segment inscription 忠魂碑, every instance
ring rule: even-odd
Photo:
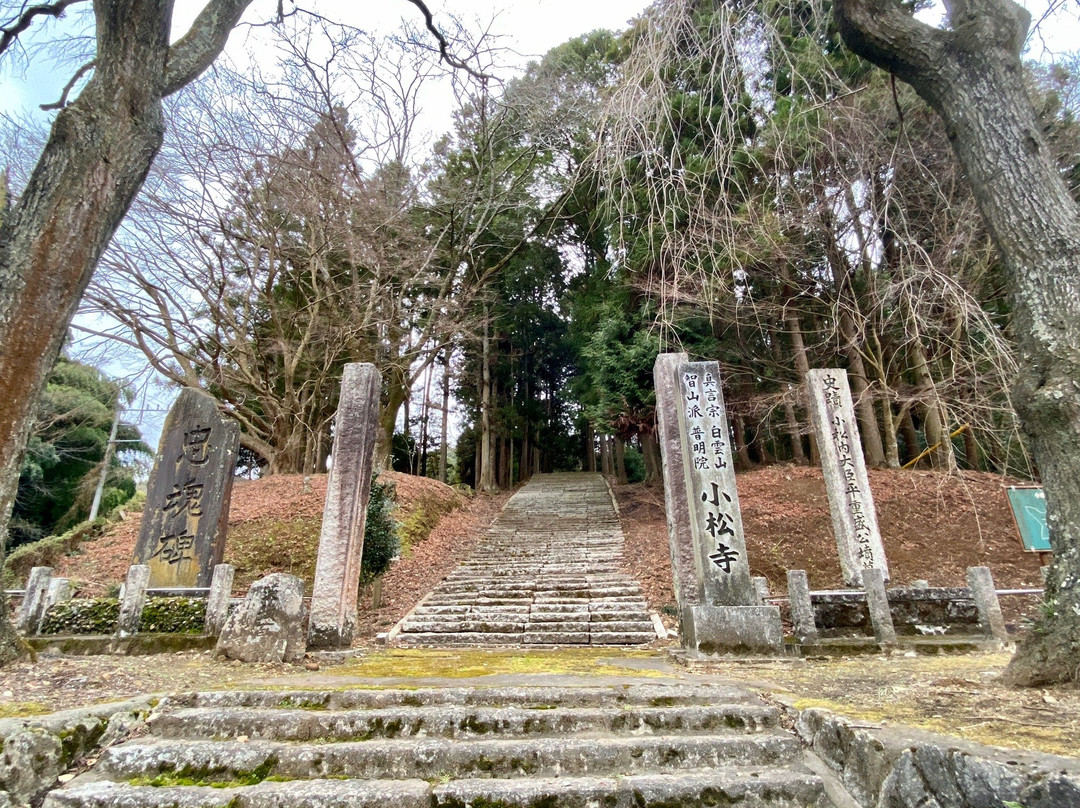
[[[680,394],[679,409],[680,431],[684,439],[684,467],[690,504],[691,532],[693,536],[700,573],[702,602],[708,605],[727,606],[756,604],[750,575],[731,454],[729,434],[718,363],[714,362],[681,363],[677,368],[676,386]]]
[[[239,439],[238,425],[218,415],[216,402],[205,394],[190,389],[182,391],[166,420],[159,449],[148,485],[147,498],[133,563],[149,565],[151,587],[186,587],[209,586],[214,565],[221,562],[224,550],[225,531]]]
[[[823,471],[844,579],[850,585],[862,585],[861,569],[880,568],[888,580],[888,569],[867,474],[846,371],[842,369],[819,369],[809,371],[807,378],[811,415],[818,441]]]

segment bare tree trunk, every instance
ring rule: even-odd
[[[891,404],[887,397],[883,396],[880,401],[880,405],[882,413],[882,424],[884,428],[883,438],[888,468],[897,469],[901,467],[896,431],[897,427],[893,416]]]
[[[645,464],[645,483],[650,485],[663,480],[662,463],[659,444],[654,432],[641,433],[640,437]]]
[[[750,470],[754,465],[750,456],[748,443],[745,434],[745,417],[741,414],[735,414],[732,421],[737,464],[740,470]]]
[[[973,433],[973,428],[969,425],[963,434],[965,454],[965,464],[968,469],[978,471],[980,467],[978,444]]]
[[[0,223],[0,378],[5,386],[0,402],[0,538],[4,544],[34,406],[59,351],[71,318],[100,258],[142,184],[164,137],[163,98],[189,83],[215,59],[246,6],[248,0],[215,0],[199,15],[188,34],[169,47],[173,3],[162,0],[98,0],[95,4],[97,46],[92,76],[76,99],[57,114],[43,151],[22,194]],[[0,597],[0,665],[22,652],[7,616],[6,599]]]
[[[614,455],[614,462],[616,482],[621,485],[626,485],[628,481],[627,473],[625,463],[625,444],[623,440],[617,436],[613,437]]]
[[[917,340],[912,343],[912,363],[917,385],[926,408],[924,419],[924,432],[928,448],[937,447],[930,454],[934,466],[950,473],[957,471],[955,455],[945,414],[945,406],[937,392],[936,385],[931,374],[925,352]]]
[[[450,352],[448,348],[445,353],[446,364],[444,371],[442,390],[441,437],[439,460],[439,480],[444,483],[448,483],[448,452],[449,436],[448,432],[449,416],[450,381]]]
[[[865,455],[867,464],[878,468],[886,466],[886,459],[864,362],[857,345],[857,335],[850,313],[842,312],[840,318],[841,339],[846,346],[845,351],[849,365],[849,377]]]
[[[916,20],[899,3],[886,0],[842,0],[833,6],[842,35],[850,48],[907,81],[939,114],[994,241],[1005,262],[1020,362],[1011,398],[1043,478],[1053,557],[1042,618],[1021,646],[1005,674],[1014,684],[1035,685],[1080,679],[1080,391],[1076,380],[1080,378],[1080,211],[1052,160],[1028,96],[1020,57],[1031,16],[1010,0],[953,0],[949,7],[950,30],[937,30]]]
[[[482,400],[481,404],[482,424],[482,456],[479,462],[480,472],[480,490],[490,493],[496,490],[494,471],[495,462],[490,410],[491,406],[492,388],[490,361],[490,341],[489,326],[487,322],[487,309],[485,305],[485,322],[482,349]]]
[[[790,306],[785,312],[785,321],[792,347],[792,352],[796,369],[800,380],[800,387],[801,399],[805,403],[808,390],[807,385],[807,377],[809,370],[809,364],[801,327],[797,313]],[[815,433],[811,431],[808,436],[809,440],[810,454],[809,463],[814,466],[820,465]]]
[[[597,472],[595,445],[595,436],[592,423],[586,420],[584,431],[584,450],[585,470],[589,472]]]

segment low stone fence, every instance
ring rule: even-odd
[[[903,587],[887,589],[886,594],[893,623],[897,634],[906,635],[971,634],[980,632],[978,611],[969,589],[965,587],[947,588],[940,587],[926,588]],[[860,591],[838,591],[834,592],[810,592],[817,628],[823,637],[848,636],[854,633],[872,633],[873,628],[865,594]]]
[[[15,617],[16,628],[27,637],[43,636],[113,635],[118,641],[129,638],[140,632],[217,636],[230,610],[234,567],[220,563],[215,567],[212,585],[208,588],[156,589],[148,587],[149,568],[143,565],[132,566],[118,598],[72,598],[70,582],[63,578],[52,578],[52,568],[36,567],[31,570],[26,589],[21,592],[22,600]]]

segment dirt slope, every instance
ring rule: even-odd
[[[237,565],[237,587],[242,590],[254,580],[272,572],[288,572],[310,580],[313,573],[327,483],[326,475],[311,476],[306,487],[302,475],[276,475],[261,480],[237,480],[233,488],[225,561]],[[124,579],[132,559],[142,513],[131,514],[100,537],[83,544],[77,554],[63,559],[56,567],[55,575],[73,578],[80,593],[89,596],[101,594]],[[380,481],[394,483],[396,504],[395,519],[408,521],[418,510],[449,511],[464,504],[466,499],[453,489],[435,480],[387,471],[380,477]]]

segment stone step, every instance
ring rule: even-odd
[[[637,685],[630,688],[618,686],[546,687],[463,687],[327,691],[307,690],[269,691],[211,691],[170,696],[161,703],[161,709],[243,707],[332,710],[375,708],[440,706],[539,707],[546,709],[553,707],[649,706],[656,707],[703,704],[759,704],[757,698],[742,688],[709,684],[679,685]]]
[[[424,781],[362,780],[307,780],[287,782],[263,782],[246,787],[134,786],[106,781],[78,784],[51,792],[46,797],[43,808],[432,808],[432,786]]]
[[[821,780],[813,775],[796,773],[783,769],[737,769],[729,771],[687,773],[676,775],[635,775],[619,778],[579,777],[514,780],[462,780],[435,787],[432,794],[434,808],[464,808],[469,805],[488,808],[622,808],[700,808],[704,806],[738,806],[742,808],[825,808],[827,798]]]
[[[243,736],[253,739],[324,742],[424,736],[442,738],[569,736],[585,733],[616,732],[659,735],[672,730],[700,734],[729,730],[756,732],[777,726],[777,710],[763,705],[736,704],[649,707],[627,710],[617,707],[580,707],[544,709],[438,706],[335,711],[241,708],[187,708],[160,714],[149,721],[152,734],[169,739],[231,739]]]
[[[603,776],[674,772],[689,769],[727,769],[740,766],[774,766],[792,763],[801,752],[797,739],[785,732],[768,732],[751,735],[673,736],[452,741],[443,739],[380,740],[312,745],[264,741],[242,743],[213,741],[155,741],[132,743],[104,750],[94,771],[94,778],[122,781],[169,776],[194,780],[202,783],[239,781],[256,773],[263,779],[288,780],[348,778],[353,779],[436,780],[450,772],[457,778],[491,778]]]

